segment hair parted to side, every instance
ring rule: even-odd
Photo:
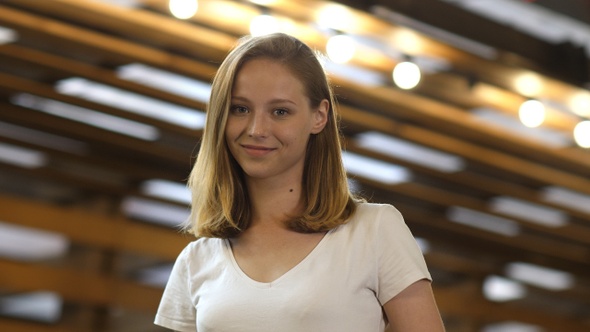
[[[302,184],[305,209],[301,215],[292,217],[286,224],[292,230],[305,233],[326,231],[346,222],[355,211],[357,199],[350,193],[345,170],[342,163],[341,146],[334,96],[323,68],[315,52],[297,38],[281,33],[257,37],[244,37],[228,55],[219,68],[213,80],[210,101],[207,108],[207,118],[197,159],[190,175],[188,185],[192,193],[192,206],[190,216],[184,226],[185,230],[198,237],[210,237],[227,238],[235,236],[249,226],[251,216],[250,203],[242,169],[229,152],[225,138],[225,128],[231,101],[231,94],[236,74],[247,61],[258,58],[264,58],[274,60],[286,66],[301,81],[312,107],[318,107],[324,98],[330,102],[327,124],[321,132],[310,136],[307,149]]]

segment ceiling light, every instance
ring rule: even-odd
[[[117,68],[117,76],[123,79],[182,96],[205,103],[209,101],[211,90],[211,84],[167,71],[139,63],[131,63]]]
[[[165,180],[157,179],[152,179],[143,182],[141,186],[141,190],[143,194],[150,196],[162,198],[182,203],[191,204],[191,194],[186,185],[186,184],[169,181]]]
[[[559,291],[569,289],[574,285],[574,278],[570,273],[528,263],[518,262],[511,263],[506,266],[506,275],[513,279],[517,280],[536,286],[555,291]]]
[[[125,214],[130,217],[170,227],[178,227],[188,219],[189,213],[188,208],[166,203],[135,197],[126,197],[122,203],[122,208]]]
[[[79,154],[84,154],[88,152],[88,147],[86,143],[61,136],[55,135],[41,131],[12,124],[0,121],[0,136],[7,137],[25,142],[58,150]]]
[[[590,94],[586,92],[582,93],[579,93],[572,97],[569,104],[574,113],[580,116],[590,117]]]
[[[0,222],[0,256],[12,259],[29,261],[51,259],[60,257],[66,254],[69,246],[69,241],[64,235],[57,233],[30,228],[4,222]]]
[[[424,47],[423,38],[414,31],[409,29],[399,28],[394,31],[392,38],[393,43],[401,49],[402,51],[413,54],[414,53],[420,53],[424,51]]]
[[[411,172],[406,168],[356,154],[348,152],[343,152],[343,158],[344,164],[348,172],[356,175],[388,184],[395,184],[409,181],[411,178]]]
[[[138,3],[142,0],[100,0],[100,1],[112,4],[113,5],[129,8],[135,8],[139,7],[140,3]]]
[[[431,246],[429,241],[423,238],[417,237],[416,236],[415,240],[420,249],[422,253],[423,254],[427,254],[430,250],[430,248]]]
[[[533,73],[527,73],[517,76],[514,82],[514,87],[516,91],[523,95],[527,97],[534,97],[538,96],[541,92],[543,87],[541,79],[537,74]]]
[[[512,216],[545,226],[550,227],[561,227],[568,224],[568,216],[562,211],[525,201],[509,197],[502,196],[498,197],[494,197],[490,202],[490,208],[492,211]]]
[[[81,78],[74,77],[58,81],[56,85],[57,91],[63,94],[74,96],[130,112],[150,117],[192,129],[202,129],[205,121],[205,114],[202,112],[141,95],[98,83]]]
[[[259,15],[253,18],[250,23],[250,34],[253,36],[260,36],[274,33],[279,31],[279,27],[277,19],[271,15],[263,14],[264,15]]]
[[[159,131],[155,127],[134,121],[84,108],[45,98],[27,94],[17,94],[10,99],[13,104],[67,119],[110,131],[124,135],[149,141],[156,141],[159,137]]]
[[[497,59],[497,51],[492,47],[477,41],[470,39],[464,37],[414,19],[401,14],[381,5],[372,5],[370,11],[376,17],[393,23],[396,27],[393,31],[390,38],[394,45],[404,52],[411,54],[427,53],[425,39],[423,36],[428,36],[443,43],[486,59],[493,60]]]
[[[547,127],[542,127],[530,128],[525,126],[515,118],[500,111],[489,108],[478,108],[471,111],[474,118],[488,125],[493,125],[523,138],[540,142],[549,146],[557,148],[568,147],[573,143],[570,135],[563,132],[551,129]]]
[[[352,24],[354,23],[354,15],[348,7],[338,4],[325,4],[320,10],[316,21],[321,28],[334,30],[339,31],[346,31],[346,29],[350,29]]]
[[[346,64],[337,63],[332,61],[323,61],[322,63],[325,69],[330,75],[340,77],[351,81],[357,84],[368,86],[381,86],[385,83],[386,79],[381,73],[362,67]]]
[[[47,156],[42,152],[13,145],[10,144],[0,143],[0,162],[1,162],[24,168],[37,168],[45,166],[47,163]]]
[[[173,16],[179,19],[188,19],[192,17],[197,13],[198,9],[198,0],[169,0],[169,10]]]
[[[17,40],[18,36],[15,30],[3,27],[0,26],[0,45],[2,44],[6,44],[11,43]]]
[[[454,222],[464,225],[479,229],[498,234],[506,236],[517,236],[520,232],[520,227],[515,221],[508,219],[461,207],[451,206],[446,213],[448,219]]]
[[[350,37],[346,35],[336,35],[329,38],[326,45],[326,51],[328,56],[331,61],[338,63],[345,63],[349,61],[353,58],[356,51],[356,42]]]
[[[536,100],[527,100],[520,105],[519,112],[519,118],[522,123],[526,126],[530,128],[537,127],[543,123],[545,119],[545,106],[540,101]]]
[[[464,169],[464,162],[462,158],[407,141],[374,131],[370,131],[359,134],[355,136],[355,141],[359,146],[369,150],[381,153],[415,163],[427,167],[444,172],[456,172]]]
[[[590,214],[590,195],[583,194],[572,190],[561,187],[555,186],[548,186],[541,191],[541,195],[542,199],[548,202],[560,205],[569,208]]]
[[[546,330],[538,326],[524,323],[515,321],[508,321],[504,322],[486,325],[480,332],[543,332]]]
[[[163,264],[155,266],[141,269],[138,272],[137,278],[139,283],[150,286],[155,287],[163,288],[167,283],[170,276],[173,264]]]
[[[0,296],[0,315],[5,316],[48,323],[56,323],[61,317],[63,302],[62,298],[57,294],[53,292],[39,291],[41,292],[35,292],[20,294],[15,294]]]
[[[590,148],[590,121],[586,120],[588,121],[583,121],[578,123],[575,127],[573,133],[575,142],[579,146],[583,148]]]
[[[419,83],[421,79],[421,72],[419,67],[415,64],[411,62],[401,62],[396,65],[392,73],[392,77],[394,82],[399,88],[407,90],[416,87]]]
[[[250,0],[250,2],[260,5],[265,6],[267,6],[277,2],[279,0]]]
[[[526,296],[526,288],[521,284],[515,281],[501,277],[497,276],[488,276],[484,281],[482,290],[485,298],[491,301],[499,302],[503,302],[510,301],[522,298]]]

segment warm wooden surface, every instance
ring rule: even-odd
[[[186,23],[169,17],[163,0],[143,0],[144,9],[124,9],[100,2],[71,0],[26,1],[5,0],[0,3],[0,25],[18,31],[18,41],[0,46],[0,121],[73,139],[84,144],[84,154],[30,142],[0,134],[0,142],[45,152],[50,163],[32,170],[0,163],[0,221],[63,234],[73,243],[67,256],[56,262],[29,262],[0,258],[0,295],[39,290],[59,292],[67,305],[58,324],[42,324],[0,317],[0,331],[162,331],[150,324],[162,289],[137,283],[129,266],[170,263],[190,239],[173,229],[132,220],[123,215],[120,208],[122,198],[142,195],[139,185],[150,178],[183,181],[188,174],[201,132],[56,92],[53,84],[62,78],[80,77],[193,109],[204,109],[204,103],[118,78],[116,68],[127,63],[141,63],[209,82],[221,60],[240,35],[247,34],[247,22],[258,12],[246,3],[230,1],[203,1],[196,17]],[[590,214],[544,201],[542,194],[543,187],[558,186],[590,195],[590,151],[575,147],[556,148],[526,139],[476,120],[469,110],[478,107],[493,107],[515,117],[518,105],[526,99],[514,89],[513,80],[517,74],[534,70],[544,83],[543,95],[564,102],[584,89],[545,70],[539,60],[503,53],[494,61],[481,58],[424,36],[416,35],[420,47],[412,53],[444,57],[457,71],[428,75],[417,89],[409,93],[390,86],[368,87],[341,77],[332,78],[338,95],[347,150],[409,168],[413,173],[412,182],[390,185],[355,176],[369,200],[394,204],[401,210],[414,234],[429,241],[431,249],[425,256],[434,275],[436,296],[449,331],[479,331],[484,324],[512,320],[543,326],[547,331],[586,331],[590,327]],[[449,222],[446,213],[453,205],[506,218],[490,208],[490,199],[503,195],[562,210],[570,223],[554,229],[512,217],[522,231],[515,237],[498,235]],[[516,261],[529,262],[566,271],[576,276],[573,290],[550,291],[530,286],[526,298],[508,303],[491,303],[481,295],[482,280],[489,275],[505,275],[505,264]],[[17,93],[27,93],[151,125],[161,130],[161,138],[151,143],[10,104],[10,97]],[[364,148],[355,142],[355,135],[365,131],[378,131],[463,158],[466,169],[448,174]],[[323,1],[284,1],[272,5],[277,14],[289,18],[299,27],[299,37],[321,50],[326,39],[307,24]],[[358,32],[383,40],[394,37],[404,29],[366,14],[358,15]],[[355,63],[388,76],[396,61],[378,53],[367,52],[355,59]],[[576,121],[573,117],[552,111],[545,126],[570,133]],[[219,19],[218,5],[242,13],[230,22]],[[471,86],[458,72],[470,72],[479,79]],[[531,42],[531,48],[547,46]]]

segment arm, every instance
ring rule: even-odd
[[[432,332],[443,332],[444,328],[433,294],[430,281],[424,279],[416,282],[409,286],[400,293],[386,303],[383,307],[388,319],[390,323],[387,331],[396,332],[421,332],[425,331]]]

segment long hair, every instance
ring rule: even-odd
[[[243,171],[231,155],[228,149],[224,133],[231,100],[231,93],[236,75],[243,65],[248,61],[259,58],[271,59],[284,65],[302,82],[311,107],[316,107],[325,99],[329,101],[328,120],[326,125],[320,133],[311,135],[308,142],[302,182],[304,202],[304,211],[299,216],[293,216],[287,222],[287,226],[294,231],[306,233],[326,231],[345,223],[356,210],[356,200],[350,192],[342,161],[340,136],[333,92],[323,68],[315,52],[297,38],[281,33],[257,37],[244,37],[228,55],[219,68],[213,80],[210,101],[207,107],[207,118],[197,159],[190,175],[188,185],[192,193],[192,204],[190,216],[184,226],[185,230],[198,237],[210,237],[227,238],[235,236],[247,228],[251,220],[251,208]]]

